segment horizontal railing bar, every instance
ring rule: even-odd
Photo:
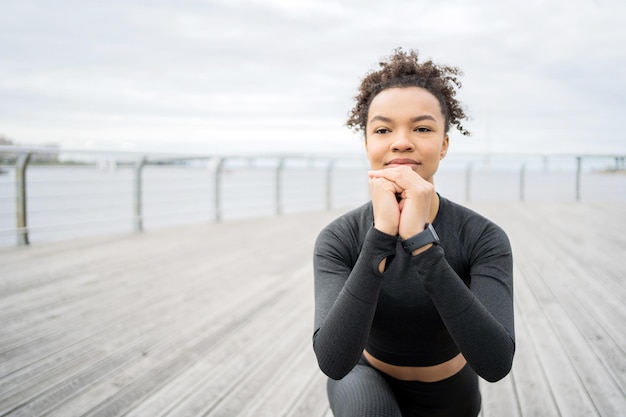
[[[129,189],[124,191],[116,192],[88,193],[84,193],[80,192],[70,194],[64,193],[65,194],[52,195],[54,194],[36,195],[38,194],[28,196],[29,201],[50,201],[61,200],[70,197],[82,196],[87,198],[96,197],[129,196],[131,192]]]
[[[33,230],[40,230],[56,228],[68,226],[81,226],[86,224],[97,223],[101,223],[115,221],[125,220],[132,221],[134,217],[130,216],[125,217],[115,217],[107,218],[91,219],[82,221],[62,223],[53,224],[28,226],[23,228],[0,229],[0,234],[9,232],[14,233],[26,233]]]
[[[43,209],[35,209],[29,210],[29,214],[39,214],[59,212],[66,212],[70,213],[74,211],[88,209],[99,209],[104,210],[120,208],[127,208],[129,205],[129,203],[125,204],[115,204],[82,206],[60,207],[55,207]]]
[[[149,203],[158,204],[172,204],[172,205],[181,203],[194,202],[205,202],[208,204],[212,204],[212,199],[210,195],[203,195],[197,197],[199,198],[194,198],[176,199],[176,201],[172,201],[171,199],[146,199],[145,201]]]
[[[106,149],[91,149],[87,150],[74,148],[35,146],[0,145],[0,153],[27,152],[49,154],[63,154],[61,153],[87,155],[130,156],[145,157],[147,161],[174,160],[201,160],[217,158],[238,159],[272,159],[279,158],[312,159],[318,158],[323,159],[340,159],[344,158],[355,159],[355,155],[351,153],[329,153],[325,152],[315,153],[260,153],[252,154],[240,153],[218,154],[190,153],[185,154],[181,153],[146,151],[126,151]],[[626,157],[626,153],[598,153],[584,152],[580,153],[564,152],[545,153],[529,152],[463,152],[451,156],[456,157],[463,155],[470,155],[474,157],[493,158],[500,157],[523,157],[528,158],[559,157],[607,158]],[[361,159],[365,159],[365,155],[360,155]]]
[[[449,171],[463,170],[469,161],[474,163],[476,168],[487,170],[495,169],[506,170],[515,170],[518,166],[504,166],[498,165],[493,162],[462,160],[448,162],[439,168]],[[129,166],[119,170],[106,173],[100,173],[103,177],[94,178],[88,181],[100,183],[114,183],[125,179],[115,175],[118,174],[130,174],[132,167]],[[223,175],[235,175],[255,171],[260,171],[267,172],[269,176],[276,168],[275,166],[269,167],[259,167],[235,166],[237,167],[225,168]],[[566,172],[570,172],[576,169],[575,165],[566,169],[564,166],[544,168],[539,162],[534,166],[529,166],[532,172]],[[28,182],[45,184],[48,183],[67,183],[71,184],[85,182],[83,178],[77,179],[66,178],[62,179],[33,179]],[[213,175],[212,171],[207,169],[197,170],[193,166],[185,167],[181,166],[179,172],[195,172],[198,176],[205,175],[208,179]],[[324,171],[326,168],[319,166],[313,167],[291,166],[286,166],[286,170],[304,173],[307,171]],[[75,169],[80,167],[72,165],[51,166],[45,165],[32,165],[30,169],[55,168],[66,169]],[[342,166],[340,165],[333,169],[337,171],[360,169],[367,169],[367,165],[349,166]],[[0,176],[0,184],[10,184],[9,176],[5,177]],[[180,179],[162,178],[162,182],[176,182],[181,181]],[[171,168],[166,165],[154,165],[161,170]],[[5,168],[12,171],[15,166],[12,165]],[[577,155],[571,155],[573,163]],[[528,161],[521,158],[516,161],[517,162]],[[614,159],[614,157],[598,158],[599,159]],[[92,168],[91,172],[97,172],[97,170]],[[113,177],[105,177],[111,175]]]
[[[190,155],[118,151],[99,153],[91,151],[41,147],[0,147],[0,157],[28,156],[23,152],[53,154],[90,160],[83,165],[38,164],[34,157],[30,169],[55,169],[51,171],[39,171],[41,175],[29,175],[27,180],[21,180],[22,190],[29,186],[26,200],[32,203],[27,213],[53,224],[29,226],[26,220],[7,232],[24,234],[26,245],[29,230],[40,231],[123,220],[135,225],[135,231],[141,231],[143,219],[157,219],[173,215],[172,224],[194,216],[219,222],[223,218],[274,214],[313,209],[328,209],[343,204],[354,204],[357,194],[367,198],[366,170],[368,166],[365,156],[320,154]],[[600,154],[579,155],[575,154],[452,154],[440,171],[450,173],[458,172],[463,175],[467,202],[472,194],[472,182],[483,181],[483,173],[506,172],[519,176],[518,194],[522,200],[538,193],[529,188],[535,171],[543,175],[576,173],[575,199],[604,194],[584,189],[588,173],[601,172],[606,164],[608,171],[624,170],[624,156]],[[83,217],[81,212],[97,216],[106,210],[113,216],[74,221],[60,221],[63,213],[69,217]],[[4,192],[4,185],[13,186],[16,174],[15,167],[8,164],[6,170],[13,170],[4,182],[0,178],[0,191]],[[355,177],[346,185],[344,179],[353,178],[348,172],[357,173],[363,171],[363,187]],[[127,207],[130,215],[121,217],[109,212],[120,210]],[[613,162],[584,162],[592,157]],[[2,202],[17,199],[15,195],[0,198]],[[14,212],[1,212],[5,215],[20,216]],[[28,162],[21,167],[24,173]]]
[[[128,206],[128,204],[113,204],[99,205],[84,205],[76,206],[56,207],[44,209],[33,209],[29,210],[29,213],[46,213],[62,211],[72,211],[97,208],[102,209],[123,208]],[[176,201],[172,201],[171,199],[149,199],[149,203],[168,204],[174,204],[203,201],[203,199],[207,200],[207,204],[211,204],[211,200],[210,195],[200,195],[195,198],[176,199]],[[305,195],[309,195],[308,191],[299,191],[293,190],[289,193],[289,197]],[[256,193],[246,193],[246,196],[260,196],[269,198],[266,192],[260,192]],[[0,212],[0,214],[12,215],[15,212]],[[310,200],[303,200],[306,201],[317,201],[315,198]],[[289,198],[285,201],[294,201],[293,199]],[[231,198],[239,198],[236,196],[230,195]],[[66,197],[75,195],[65,195]],[[39,201],[42,198],[38,198]]]
[[[163,212],[153,213],[149,213],[142,215],[142,219],[148,221],[151,219],[168,216],[174,216],[184,214],[186,215],[200,213],[206,214],[206,220],[208,221],[212,220],[213,212],[206,210],[190,210],[188,211]]]
[[[86,150],[71,148],[59,148],[39,146],[28,146],[0,145],[0,153],[28,152],[32,153],[49,154],[69,154],[88,155],[111,156],[124,156],[136,158],[144,157],[147,162],[154,161],[154,162],[165,161],[188,160],[203,160],[220,158],[231,159],[274,159],[278,158],[297,159],[327,159],[331,158],[336,159],[354,159],[356,155],[341,153],[265,153],[247,154],[241,153],[219,154],[205,154],[193,153],[189,154],[166,152],[142,151],[122,151],[106,149],[92,149]],[[137,159],[128,159],[129,163]],[[95,159],[94,163],[100,161]]]
[[[35,230],[40,231],[46,229],[51,229],[69,226],[77,226],[92,223],[101,223],[113,221],[126,220],[131,221],[135,217],[131,216],[121,217],[99,218],[75,222],[69,222],[44,225],[39,225],[29,226],[25,228],[20,228],[0,229],[0,234],[15,233],[22,233]],[[210,211],[202,210],[183,210],[181,211],[177,211],[154,213],[145,214],[141,216],[143,220],[150,219],[150,217],[154,217],[181,214],[197,213],[207,213],[209,218],[214,214]],[[267,209],[270,213],[273,208],[271,201],[266,204],[250,204],[238,205],[232,213],[253,209]]]
[[[169,185],[161,188],[161,184],[146,184],[143,190],[152,192],[161,191],[175,192],[176,191],[196,191],[200,192],[213,191],[212,184],[208,183],[195,186],[185,186],[177,187]]]
[[[25,228],[20,228],[0,229],[0,235],[11,235],[17,233],[26,233],[32,231],[45,231],[49,229],[55,229],[74,226],[82,226],[86,224],[101,223],[124,220],[125,221],[132,221],[134,218],[130,216],[126,217],[117,217],[93,219],[75,222],[56,223],[54,224],[29,226]],[[181,214],[206,213],[207,220],[211,219],[213,213],[206,210],[190,210],[188,211],[169,212],[159,213],[150,213],[140,217],[144,220],[149,220],[150,218],[167,216]]]
[[[100,179],[96,178],[87,180],[80,178],[82,179],[29,179],[29,183],[34,184],[73,184],[89,183],[106,184],[113,184],[127,180],[127,178],[122,178]]]

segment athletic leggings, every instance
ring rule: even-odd
[[[438,382],[401,381],[374,369],[363,356],[353,370],[341,380],[328,379],[327,390],[330,404],[334,417],[476,417],[480,411],[481,401],[477,376],[467,363],[464,368],[453,376]]]

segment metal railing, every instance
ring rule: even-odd
[[[280,215],[292,212],[352,207],[368,200],[366,156],[291,155],[214,155],[206,156],[73,151],[44,148],[0,146],[0,171],[4,170],[8,180],[0,183],[0,235],[17,237],[17,245],[28,245],[33,234],[93,226],[101,224],[107,232],[130,230],[140,232],[146,228],[146,223],[160,225],[212,221],[219,222],[233,218],[268,215]],[[553,199],[559,192],[562,199],[574,201],[593,199],[626,201],[625,156],[619,155],[457,155],[447,159],[441,166],[437,175],[437,189],[446,196],[466,202],[499,199],[523,201]],[[64,159],[84,161],[77,165],[58,163]],[[610,179],[611,183],[597,186],[598,178]],[[551,180],[556,184],[552,187],[546,186]],[[29,171],[35,178],[27,178]],[[40,160],[46,155],[48,162]],[[598,194],[602,188],[608,191]]]
[[[586,171],[599,175],[617,175],[626,181],[626,155],[578,155],[556,154],[554,155],[487,155],[480,156],[474,161],[463,161],[464,171],[464,202],[472,202],[475,182],[473,175],[476,171],[477,165],[484,170],[489,167],[494,158],[509,159],[511,163],[507,169],[497,168],[489,171],[493,173],[503,172],[516,173],[518,177],[516,183],[518,200],[522,202],[527,200],[527,195],[530,172],[528,165],[533,161],[535,165],[534,173],[538,173],[540,177],[547,177],[547,172],[563,172],[566,176],[571,174],[574,182],[571,189],[574,201],[583,201],[583,188],[585,169],[585,160],[588,166]],[[620,181],[621,186],[612,190],[617,195],[607,196],[602,199],[626,201],[626,188],[624,188],[625,181]],[[549,169],[549,160],[560,160],[559,167]],[[467,158],[467,155],[460,155],[461,158]]]
[[[11,199],[15,200],[14,227],[9,226],[6,217],[12,215],[11,210],[0,210],[0,218],[4,216],[4,224],[0,224],[0,234],[17,236],[17,245],[29,245],[33,233],[99,224],[110,224],[132,221],[132,230],[139,232],[145,229],[146,220],[165,217],[182,219],[183,224],[187,215],[195,210],[202,213],[196,220],[220,222],[229,219],[229,213],[237,212],[235,218],[263,215],[278,215],[310,209],[330,209],[353,205],[367,199],[367,183],[354,187],[348,196],[335,189],[342,181],[335,177],[337,169],[363,173],[365,169],[365,159],[351,156],[302,155],[225,155],[211,156],[93,152],[0,146],[0,161],[6,161],[0,168],[14,173],[14,196],[0,186],[0,202],[9,204]],[[123,172],[124,184],[118,181],[98,178],[99,190],[83,190],[81,196],[72,195],[72,190],[87,184],[88,179],[82,179],[87,169],[96,170],[99,164],[101,171]],[[88,201],[97,197],[106,200],[119,200],[131,207],[127,214],[113,215],[120,208],[109,202],[95,215],[88,219],[77,220],[75,206],[83,205],[82,211],[96,210]],[[76,171],[77,178],[50,179],[46,178],[27,178],[27,173],[35,173],[42,169]],[[312,181],[302,187],[290,183],[289,178],[299,173],[300,183],[307,174],[316,177],[318,192],[307,202]],[[196,171],[195,179],[189,181],[155,177],[154,173],[170,169],[176,175],[183,171]],[[64,212],[65,220],[29,221],[33,214],[48,216]],[[50,207],[55,193],[60,196],[55,200],[72,199],[74,207]],[[186,199],[162,194],[176,193],[187,188],[189,200],[183,209],[179,203]],[[248,196],[259,190],[256,196],[262,202],[234,202],[230,200],[243,200],[237,193]],[[77,165],[65,165],[58,160],[63,155],[66,159],[84,161]],[[34,155],[48,155],[48,162],[32,163]],[[200,195],[202,201],[195,209],[193,195]],[[29,203],[35,202],[48,207],[32,209]],[[150,190],[156,183],[160,184],[160,190]],[[156,205],[170,207],[154,211]],[[38,188],[37,193],[30,193],[34,185]],[[101,191],[105,188],[115,188],[115,191]],[[294,201],[298,192],[301,200]],[[248,178],[239,178],[243,172]],[[63,192],[57,192],[62,185]]]

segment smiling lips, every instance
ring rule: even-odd
[[[398,158],[390,161],[385,164],[388,167],[394,167],[403,165],[407,165],[416,166],[421,164],[421,163],[415,160],[410,159],[406,158]]]

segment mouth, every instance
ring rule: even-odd
[[[392,160],[385,163],[385,166],[390,167],[405,166],[403,165],[413,166],[417,166],[422,164],[418,161],[412,159],[406,158],[398,158]]]

